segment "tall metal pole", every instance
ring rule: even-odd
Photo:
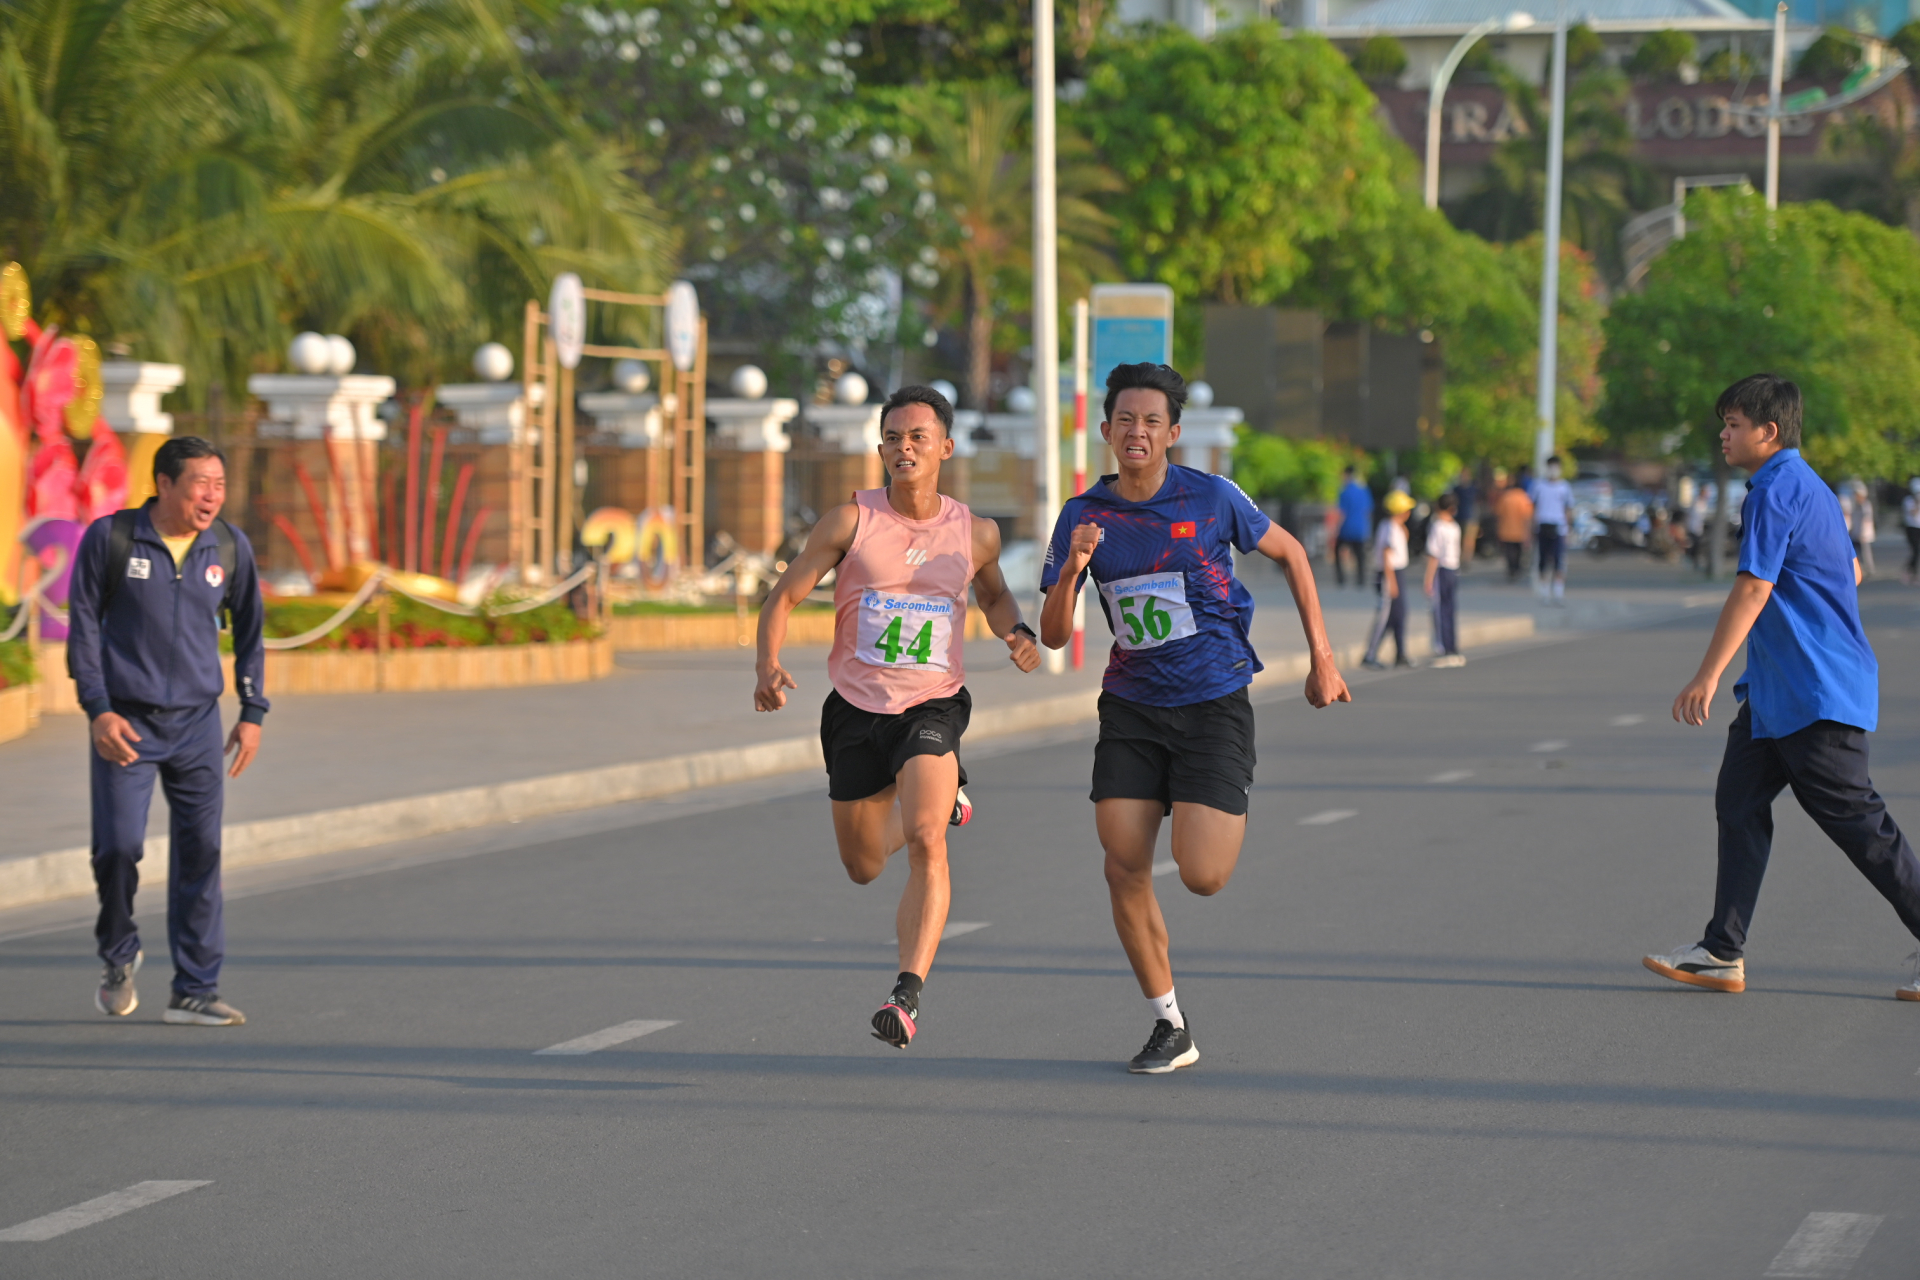
[[[1537,386],[1538,429],[1534,454],[1535,476],[1544,476],[1547,458],[1554,453],[1557,386],[1557,336],[1566,77],[1567,22],[1564,3],[1559,8],[1553,35],[1551,78],[1551,108],[1546,180],[1547,186],[1544,219],[1544,255],[1540,310],[1539,362]]]
[[[1089,373],[1089,344],[1090,306],[1088,298],[1076,299],[1074,310],[1074,349],[1073,358],[1074,468],[1073,491],[1076,496],[1087,491],[1087,404]],[[1072,670],[1079,671],[1084,665],[1085,619],[1085,594],[1079,592],[1075,597],[1072,640],[1070,652]]]
[[[1517,27],[1527,25],[1510,18],[1485,20],[1471,28],[1453,47],[1436,70],[1430,87],[1427,122],[1425,159],[1425,206],[1431,209],[1438,208],[1440,184],[1440,151],[1442,131],[1442,109],[1444,94],[1459,65],[1474,44],[1484,36],[1504,26]]]
[[[1033,74],[1034,112],[1032,342],[1033,346],[1032,387],[1035,398],[1036,455],[1040,468],[1040,498],[1034,524],[1037,545],[1044,555],[1061,502],[1057,235],[1056,230],[1056,175],[1054,21],[1052,0],[1033,0]],[[1045,660],[1047,672],[1057,674],[1065,671],[1065,653],[1048,649]],[[1036,602],[1035,617],[1039,613],[1044,600]]]
[[[1787,3],[1782,0],[1776,6],[1770,74],[1770,93],[1768,102],[1765,201],[1768,210],[1777,209],[1781,134],[1781,101],[1785,68]]]

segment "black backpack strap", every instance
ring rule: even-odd
[[[124,509],[113,513],[109,529],[104,578],[100,587],[98,606],[98,616],[103,623],[114,596],[126,574],[132,555],[134,531],[139,509]],[[70,645],[67,652],[68,675],[72,678],[72,650]]]

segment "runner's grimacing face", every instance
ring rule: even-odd
[[[1151,470],[1163,462],[1170,447],[1179,437],[1180,426],[1172,421],[1168,396],[1157,389],[1134,387],[1118,392],[1110,421],[1102,423],[1102,433],[1112,449],[1122,470]]]
[[[937,478],[941,461],[952,455],[954,442],[948,438],[939,418],[932,408],[924,404],[912,403],[895,409],[883,420],[880,453],[888,475],[893,478],[911,481],[917,479],[930,483]]]

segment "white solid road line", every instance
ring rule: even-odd
[[[942,932],[941,939],[945,941],[970,933],[990,927],[990,922],[949,921]],[[898,945],[898,936],[888,939],[888,945]]]
[[[171,1181],[142,1181],[122,1190],[60,1210],[0,1231],[0,1242],[41,1242],[92,1225],[188,1191],[211,1184],[209,1180]]]
[[[1473,770],[1458,769],[1441,772],[1433,775],[1426,780],[1428,784],[1446,784],[1465,780],[1473,776]]]
[[[1815,1212],[1808,1215],[1764,1274],[1770,1278],[1806,1278],[1843,1277],[1848,1273],[1883,1220],[1881,1216],[1832,1212]]]
[[[1628,727],[1644,723],[1646,716],[1639,714],[1627,714],[1613,717],[1609,723],[1615,727]]]
[[[1532,745],[1529,750],[1534,753],[1546,753],[1564,750],[1570,744],[1565,740],[1543,740]]]
[[[574,1056],[587,1054],[619,1044],[677,1025],[677,1020],[633,1020],[533,1052],[535,1055]]]
[[[1357,811],[1348,809],[1333,809],[1320,812],[1300,819],[1298,825],[1330,825],[1352,817],[1357,816]]]
[[[1165,858],[1155,862],[1152,869],[1152,876],[1157,877],[1173,874],[1178,871],[1178,865],[1172,858]]]

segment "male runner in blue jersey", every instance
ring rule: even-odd
[[[1185,887],[1202,896],[1219,893],[1233,873],[1243,841],[1255,760],[1253,715],[1246,687],[1261,665],[1248,640],[1254,600],[1234,575],[1232,551],[1260,551],[1280,565],[1292,591],[1312,656],[1305,697],[1316,708],[1352,699],[1332,656],[1307,555],[1297,540],[1269,520],[1231,480],[1167,462],[1187,393],[1182,376],[1163,364],[1119,365],[1108,378],[1102,430],[1120,469],[1063,506],[1043,567],[1042,643],[1057,650],[1070,640],[1075,596],[1090,571],[1115,640],[1101,693],[1092,792],[1116,929],[1154,1018],[1153,1032],[1128,1069],[1142,1074],[1165,1074],[1199,1060],[1191,1030],[1175,999],[1166,928],[1152,885],[1153,856],[1162,819],[1172,814],[1172,853]]]

